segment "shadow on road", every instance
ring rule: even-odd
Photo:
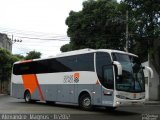
[[[57,107],[58,110],[58,108],[62,109],[66,109],[66,112],[68,108],[69,109],[72,111],[77,111],[77,113],[79,113],[78,111],[83,111],[81,110],[80,110],[79,106],[75,104],[71,104],[63,103],[56,102],[56,104],[47,104],[44,102],[40,102],[26,103],[25,102],[23,99],[16,99],[9,96],[5,96],[1,97],[0,101],[4,104],[6,104],[13,107],[18,106],[27,107],[25,106],[30,107],[40,108],[39,107],[43,108],[43,107],[47,109],[48,108],[52,110],[53,107]],[[117,117],[130,116],[140,115],[140,113],[138,113],[138,111],[128,109],[121,107],[123,108],[117,108],[117,109],[113,111],[109,111],[107,110],[103,107],[94,107],[96,108],[92,111],[87,111],[86,113],[90,114],[99,113],[104,115],[117,116]],[[86,112],[81,112],[84,113]]]
[[[104,107],[95,107],[94,110],[90,111],[86,111],[89,112],[92,114],[94,112],[100,113],[103,114],[112,115],[110,116],[116,115],[117,117],[120,116],[128,116],[137,115],[141,115],[138,113],[134,112],[126,111],[124,107],[124,111],[123,109],[116,108],[118,109],[111,111],[106,110]],[[22,101],[20,102],[15,103],[18,104],[23,104],[27,105],[25,104],[36,105],[41,106],[46,107],[44,106],[49,107],[53,107],[64,108],[76,110],[81,110],[78,105],[72,104],[72,105],[65,103],[59,103],[59,102],[55,104],[47,104],[44,102],[38,102],[26,103]]]

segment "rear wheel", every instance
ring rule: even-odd
[[[24,98],[26,103],[30,103],[31,101],[31,95],[29,91],[26,91],[24,95]]]
[[[81,109],[88,111],[88,110],[92,110],[93,108],[93,106],[91,104],[91,98],[89,94],[85,94],[80,97],[79,105]]]

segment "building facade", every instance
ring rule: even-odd
[[[6,34],[1,34],[0,32],[0,48],[3,48],[11,52],[12,52],[12,42],[8,37]]]
[[[148,57],[150,58],[147,62],[143,63],[143,66],[148,66],[152,68],[154,74],[154,78],[151,79],[149,76],[149,75],[148,71],[143,71],[145,72],[146,84],[146,93],[147,91],[146,95],[147,99],[152,100],[156,100],[160,101],[160,40],[156,40],[154,43],[154,58],[152,57]]]
[[[12,42],[8,37],[6,34],[1,34],[0,32],[0,48],[2,48],[8,50],[10,52],[12,52]],[[3,94],[8,93],[9,83],[10,83],[9,80],[4,80],[0,79],[0,94],[3,93]]]

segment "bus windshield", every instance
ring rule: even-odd
[[[120,91],[133,92],[144,92],[145,90],[145,83],[143,69],[141,65],[141,63],[139,59],[138,58],[138,57],[125,54],[117,53],[112,53],[113,60],[116,61],[120,62],[122,66],[122,76],[116,77],[116,89]]]

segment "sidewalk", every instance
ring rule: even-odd
[[[160,101],[147,101],[146,100],[145,105],[160,105]]]
[[[0,97],[5,95],[7,94],[0,94]]]

